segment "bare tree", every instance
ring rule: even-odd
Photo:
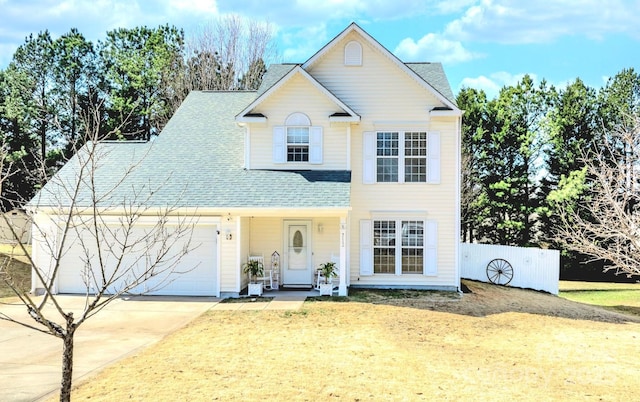
[[[149,182],[141,184],[138,172],[154,143],[105,143],[100,136],[101,107],[94,107],[91,116],[84,116],[85,132],[91,134],[85,144],[25,207],[31,216],[34,242],[34,254],[18,241],[21,252],[28,256],[37,285],[38,296],[21,289],[4,263],[0,268],[0,277],[14,292],[28,312],[28,316],[17,317],[0,314],[0,318],[61,339],[63,343],[63,356],[60,401],[69,401],[71,394],[75,332],[84,322],[97,314],[112,301],[125,293],[144,294],[161,288],[175,279],[181,259],[192,250],[191,239],[194,221],[177,213],[177,204],[151,208],[153,196],[170,178],[156,184]],[[84,308],[79,314],[65,309],[56,293],[55,281],[62,269],[71,270],[81,276],[84,284]],[[6,154],[1,154],[2,172],[0,183],[15,171],[15,166]],[[114,147],[119,154],[117,167],[111,160],[115,155]],[[70,255],[72,247],[81,254]],[[19,239],[20,234],[13,231],[14,238]]]
[[[186,52],[187,71],[185,83],[188,90],[223,90],[256,89],[264,72],[264,65],[276,58],[276,51],[273,41],[273,30],[270,24],[253,20],[245,19],[237,15],[229,15],[218,19],[202,27],[187,39]]]
[[[565,193],[558,199],[579,198],[578,206],[569,202],[558,204],[562,226],[558,229],[557,240],[566,247],[586,255],[592,256],[593,260],[602,260],[606,263],[605,271],[615,270],[616,274],[625,274],[630,277],[640,273],[640,117],[636,115],[628,118],[626,124],[604,136],[604,143],[593,147],[598,150],[585,155],[585,171],[577,172],[561,181],[559,191]]]

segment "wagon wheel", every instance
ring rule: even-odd
[[[507,285],[512,280],[513,276],[513,268],[509,262],[503,259],[493,259],[487,266],[486,271],[487,277],[491,283],[502,285]]]

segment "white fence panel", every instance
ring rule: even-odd
[[[490,261],[497,258],[507,260],[513,267],[513,278],[509,285],[510,286],[540,290],[557,295],[559,286],[559,272],[560,258],[558,250],[492,245],[461,243],[460,250],[461,277],[463,278],[487,282],[486,268]]]

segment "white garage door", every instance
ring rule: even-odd
[[[170,272],[166,271],[150,278],[129,292],[133,294],[190,296],[217,296],[217,227],[213,225],[198,225],[194,229],[189,242],[189,251]],[[78,293],[83,294],[87,292],[87,283],[89,283],[89,292],[94,293],[97,287],[96,281],[100,282],[103,276],[96,261],[98,247],[90,241],[80,242],[76,235],[65,254],[59,271],[57,285],[59,293]],[[110,288],[111,293],[122,288],[124,283],[131,281],[131,269],[143,271],[149,259],[153,260],[153,249],[142,245],[138,245],[126,252],[120,263],[115,256],[102,252],[103,258],[106,262],[106,277],[113,275],[118,263],[121,268],[114,276],[113,284]],[[178,253],[188,242],[184,239],[175,244],[168,255]],[[141,236],[149,229],[143,226],[135,228],[132,237]],[[103,245],[102,250],[108,250],[110,246]],[[92,261],[90,270],[86,261]],[[110,243],[107,239],[101,243]]]

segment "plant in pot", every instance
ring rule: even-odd
[[[320,295],[326,295],[331,296],[333,292],[333,287],[332,278],[337,277],[338,273],[336,271],[336,263],[332,262],[326,262],[320,265],[319,270],[321,274],[324,279],[324,283],[320,283],[319,286]]]
[[[258,260],[250,260],[243,265],[244,272],[250,276],[250,282],[248,286],[248,296],[254,295],[261,296],[263,292],[263,282],[258,282],[257,277],[263,276],[264,270],[264,266],[262,262]]]

